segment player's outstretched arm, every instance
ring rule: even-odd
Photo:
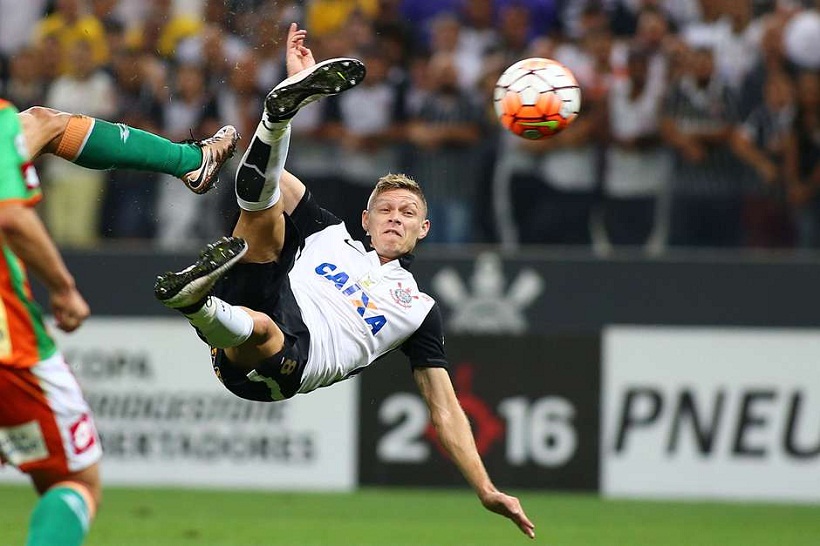
[[[442,368],[417,368],[414,372],[414,378],[430,412],[431,420],[441,442],[467,481],[475,491],[485,508],[510,519],[524,533],[531,538],[535,538],[534,525],[527,517],[518,499],[497,490],[490,479],[478,453],[468,420],[458,401],[448,372]]]
[[[0,208],[0,232],[13,252],[46,287],[49,291],[51,307],[58,327],[63,330],[69,332],[79,327],[89,314],[89,307],[77,289],[73,278],[36,212],[29,207],[19,204],[6,204]]]

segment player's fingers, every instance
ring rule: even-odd
[[[519,525],[519,527],[523,533],[529,537],[529,538],[534,539],[535,537],[535,533],[533,528],[525,525]]]
[[[518,526],[524,534],[531,538],[535,538],[534,525],[533,523],[529,521],[527,517],[522,512],[516,520]]]
[[[63,314],[58,316],[55,316],[56,322],[59,329],[66,332],[71,332],[76,329],[79,325],[80,321],[74,317],[68,314]]]
[[[533,539],[535,535],[534,530],[534,524],[529,520],[518,499],[510,498],[511,502],[508,505],[510,519],[528,536]]]

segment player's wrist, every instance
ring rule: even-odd
[[[476,493],[479,498],[483,503],[495,496],[499,492],[492,483],[487,483],[482,485],[475,488]]]
[[[49,292],[52,296],[64,296],[76,290],[76,285],[75,280],[67,271],[64,275],[56,276],[47,283],[47,285]]]

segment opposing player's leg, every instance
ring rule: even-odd
[[[61,355],[57,354],[38,363],[31,368],[11,368],[0,366],[0,430],[4,431],[5,441],[0,443],[0,456],[30,476],[40,496],[30,519],[27,546],[77,546],[81,544],[89,528],[101,496],[100,474],[98,467],[102,452],[90,409],[71,370]]]
[[[41,496],[31,515],[26,546],[79,546],[83,541],[89,529],[101,499],[101,486],[99,464],[96,463],[84,470],[63,475],[54,472],[40,471],[31,471],[31,477],[36,489]]]
[[[233,126],[225,126],[210,138],[188,143],[175,143],[152,133],[122,124],[116,124],[82,115],[71,114],[48,108],[37,106],[24,111],[19,114],[31,159],[45,153],[52,153],[84,167],[100,170],[119,168],[160,172],[179,177],[190,190],[196,193],[205,193],[216,184],[219,170],[235,150],[238,134]]]

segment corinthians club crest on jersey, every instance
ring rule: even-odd
[[[390,292],[395,302],[402,307],[409,309],[412,305],[414,300],[419,299],[419,295],[412,295],[412,288],[403,288],[400,281],[397,288],[390,290]]]

